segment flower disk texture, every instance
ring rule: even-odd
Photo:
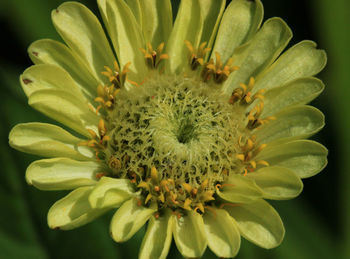
[[[29,54],[34,64],[20,76],[20,83],[32,107],[62,124],[66,128],[44,123],[25,123],[14,126],[9,137],[10,145],[17,150],[45,157],[31,164],[26,171],[26,181],[40,190],[70,190],[71,192],[53,205],[47,214],[50,228],[68,230],[88,223],[110,210],[115,210],[110,227],[111,236],[117,242],[127,241],[146,223],[147,227],[138,258],[166,258],[173,239],[181,254],[187,258],[200,258],[208,246],[219,258],[235,257],[240,249],[241,236],[261,247],[268,249],[278,246],[284,238],[284,227],[279,215],[266,200],[285,200],[299,196],[303,187],[302,178],[310,177],[320,172],[327,164],[327,149],[318,143],[307,139],[324,127],[324,116],[319,110],[306,104],[318,96],[324,89],[323,82],[314,77],[326,65],[326,54],[311,41],[302,41],[283,52],[293,34],[281,18],[270,18],[263,23],[263,7],[260,0],[233,0],[227,5],[225,0],[181,0],[174,22],[170,0],[97,0],[104,27],[92,12],[82,4],[75,2],[64,3],[52,12],[52,22],[65,43],[47,39],[38,40],[29,47]]]

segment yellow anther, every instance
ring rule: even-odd
[[[192,195],[195,196],[197,195],[198,191],[198,189],[197,188],[193,188],[191,192]]]
[[[157,180],[158,182],[158,173],[156,168],[154,167],[152,167],[151,170],[151,176],[152,180],[156,182]]]
[[[204,213],[205,209],[204,211],[204,207],[202,203],[197,203],[195,209],[193,209],[197,212],[198,212],[198,208],[200,212]]]
[[[189,64],[191,69],[194,70],[195,70],[200,66],[204,64],[204,59],[207,53],[211,50],[210,48],[206,48],[207,43],[205,42],[201,43],[198,49],[196,50],[188,40],[184,40],[185,44],[189,51]]]
[[[143,181],[141,181],[138,185],[137,187],[140,188],[147,189],[145,190],[150,191],[150,187],[148,183]]]
[[[145,200],[145,204],[149,203],[148,202],[152,197],[153,196],[149,193],[146,198]]]
[[[108,66],[104,66],[104,67],[106,71],[100,72],[107,77],[110,83],[112,83],[112,86],[116,89],[122,88],[127,80],[127,74],[129,71],[129,67],[131,64],[131,62],[126,63],[124,66],[122,71],[121,72],[118,64],[115,60],[114,62],[114,71],[110,68]],[[101,93],[101,89],[97,91],[100,91]]]
[[[192,200],[188,198],[187,198],[184,203],[183,208],[187,210],[191,210],[190,204],[192,203]]]
[[[166,191],[167,192],[171,191],[170,190],[168,186],[168,181],[164,179],[164,180],[161,181],[160,184]]]
[[[242,161],[246,160],[245,159],[245,155],[243,154],[238,154],[237,153],[236,158]]]
[[[97,137],[96,132],[90,129],[87,129],[87,130],[91,136],[93,140],[94,139]]]
[[[204,81],[208,81],[211,77],[212,75],[214,82],[215,82],[219,84],[224,82],[232,72],[239,69],[239,67],[237,66],[232,66],[233,60],[231,57],[224,66],[222,62],[219,52],[215,52],[216,61],[215,65],[213,59],[210,60],[205,66],[202,72],[202,77]]]
[[[201,184],[201,189],[203,190],[208,187],[209,180],[207,179],[205,179]]]
[[[158,198],[163,204],[165,202],[165,198],[163,193],[160,193],[158,197]]]
[[[190,193],[191,193],[192,189],[192,186],[190,184],[186,183],[182,183],[182,185],[187,192]]]
[[[261,152],[265,147],[266,149],[267,144],[262,144],[257,148],[256,152],[258,153]]]
[[[254,145],[254,142],[250,139],[247,140],[246,149],[249,150],[253,149]]]
[[[159,192],[160,191],[160,187],[157,185],[155,186],[154,187],[154,191]]]
[[[250,160],[250,165],[253,166],[251,167],[255,169],[257,165],[257,163],[256,162],[252,160],[251,162]]]
[[[100,119],[98,125],[98,130],[101,138],[102,140],[103,136],[105,136],[107,132],[107,129],[105,123],[103,119]]]
[[[235,89],[232,93],[229,103],[233,104],[239,101],[240,101],[241,104],[249,104],[253,102],[254,100],[258,99],[262,101],[264,98],[263,94],[264,92],[263,88],[253,95],[252,94],[252,88],[253,90],[255,84],[255,80],[254,77],[250,77],[248,84],[240,83],[238,88]]]
[[[257,160],[257,164],[260,165],[265,166],[269,166],[269,163],[267,161],[263,160],[259,160],[258,162]]]
[[[201,197],[204,202],[211,201],[211,200],[215,200],[214,196],[213,198],[214,192],[212,191],[207,191],[203,193]]]
[[[146,64],[150,69],[157,69],[161,61],[169,58],[170,57],[166,54],[162,54],[164,47],[164,42],[158,46],[156,50],[155,51],[150,43],[147,44],[147,50],[143,49],[140,50],[143,52]]]

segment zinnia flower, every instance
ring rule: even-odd
[[[282,200],[294,198],[302,191],[303,185],[301,179],[313,176],[325,168],[327,151],[322,145],[306,139],[321,129],[324,124],[324,116],[320,111],[306,104],[319,95],[324,87],[323,82],[313,76],[322,70],[326,62],[325,52],[317,49],[313,41],[302,41],[281,54],[292,36],[291,29],[279,18],[268,19],[261,27],[263,8],[260,1],[234,0],[225,8],[225,0],[182,0],[173,25],[171,0],[97,0],[109,39],[95,15],[82,4],[74,2],[64,3],[52,12],[53,24],[66,44],[46,39],[34,42],[29,48],[29,54],[35,65],[24,71],[20,78],[21,85],[29,100],[29,105],[60,123],[60,126],[43,123],[23,123],[13,128],[9,136],[11,146],[19,150],[49,158],[33,162],[27,169],[26,178],[28,183],[42,190],[73,190],[54,204],[48,212],[48,224],[51,228],[67,230],[86,224],[110,210],[116,210],[110,225],[111,236],[117,242],[127,241],[147,222],[147,229],[139,254],[139,258],[166,258],[173,238],[178,249],[184,257],[201,257],[207,246],[219,257],[234,257],[239,251],[241,236],[263,248],[273,248],[280,244],[284,236],[284,227],[279,215],[266,200]]]

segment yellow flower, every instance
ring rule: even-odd
[[[171,0],[97,0],[112,47],[97,17],[83,5],[75,2],[64,3],[51,13],[54,26],[67,45],[51,40],[38,40],[29,47],[29,54],[35,65],[25,70],[19,79],[31,106],[62,124],[66,128],[44,123],[28,123],[16,125],[10,133],[10,145],[16,149],[49,158],[33,162],[26,171],[27,182],[42,190],[73,190],[68,195],[55,203],[48,212],[48,225],[55,229],[72,229],[83,225],[110,210],[116,210],[111,222],[110,231],[115,242],[127,241],[147,222],[147,230],[140,249],[139,258],[166,258],[173,236],[178,249],[184,257],[201,257],[207,246],[219,257],[234,257],[239,251],[241,236],[264,248],[272,248],[281,244],[284,234],[284,227],[279,215],[265,199],[284,200],[298,196],[303,188],[301,179],[313,176],[322,170],[327,162],[327,151],[322,145],[306,139],[321,129],[324,124],[324,115],[318,110],[305,104],[318,96],[324,88],[323,82],[313,76],[322,70],[326,62],[325,52],[316,48],[316,44],[310,41],[302,41],[281,54],[292,36],[290,29],[280,18],[269,19],[260,27],[263,17],[263,8],[260,1],[234,0],[225,8],[225,0],[182,0],[173,25]]]

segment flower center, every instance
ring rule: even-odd
[[[172,194],[169,199],[165,198],[165,205],[171,207],[185,202],[188,194],[184,185],[187,185],[206,194],[206,200],[214,193],[216,184],[223,182],[230,173],[240,173],[239,165],[240,161],[235,155],[237,151],[237,146],[234,142],[241,134],[241,129],[245,127],[245,114],[234,109],[227,99],[220,94],[218,90],[199,80],[175,76],[158,76],[157,78],[151,79],[139,87],[134,87],[128,91],[122,88],[116,97],[114,109],[107,118],[108,131],[111,139],[105,152],[108,163],[114,177],[132,179],[138,184],[142,182],[148,183],[146,189],[155,189],[152,197],[160,193],[159,186],[162,181]],[[151,173],[153,167],[157,172],[157,180],[153,179]]]

